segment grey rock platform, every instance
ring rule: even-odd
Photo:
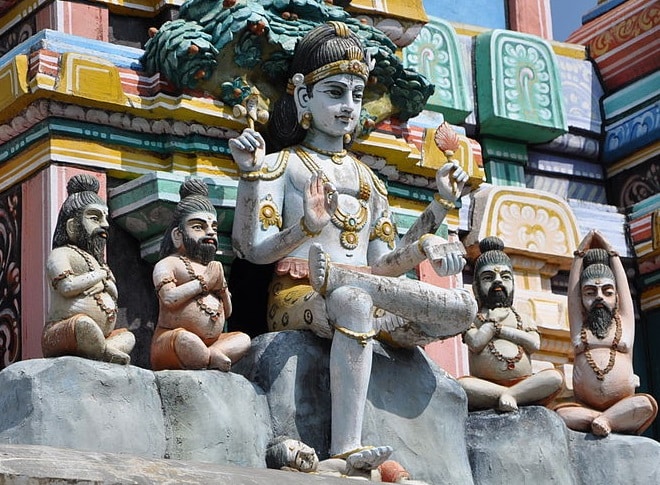
[[[334,483],[341,479],[265,469],[265,448],[272,437],[283,435],[298,438],[315,447],[321,458],[327,458],[330,432],[329,342],[302,331],[262,335],[254,339],[250,353],[228,373],[213,371],[154,371],[69,357],[31,360],[15,363],[0,372],[0,484],[119,483],[194,483],[263,484]],[[417,349],[394,349],[375,343],[373,367],[365,413],[363,443],[376,445],[387,444],[394,447],[392,458],[406,467],[414,479],[434,485],[513,484],[591,485],[598,483],[660,484],[660,443],[648,438],[618,435],[601,438],[568,430],[557,414],[543,407],[522,407],[518,412],[501,414],[493,411],[467,413],[466,397],[459,384]]]
[[[244,468],[236,466],[189,462],[177,460],[153,459],[114,453],[92,452],[31,445],[0,445],[0,485],[91,484],[149,485],[158,484],[185,485],[211,484],[216,485],[305,485],[309,484],[330,485],[346,485],[346,480],[339,478],[266,469]]]

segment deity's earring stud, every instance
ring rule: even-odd
[[[344,145],[348,145],[352,142],[352,138],[351,134],[347,133],[343,135],[343,141]]]
[[[302,118],[300,122],[301,126],[304,130],[308,130],[310,128],[313,117],[312,113],[309,111],[307,111],[302,114]]]

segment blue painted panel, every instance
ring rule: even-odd
[[[0,59],[0,68],[12,61],[17,55],[27,55],[32,52],[41,49],[47,49],[58,53],[71,52],[103,58],[118,67],[142,70],[140,59],[144,53],[143,49],[138,49],[85,38],[46,29],[29,38],[6,53]]]
[[[425,0],[424,5],[427,15],[441,18],[453,22],[458,22],[487,28],[498,29],[506,29],[507,27],[505,0],[472,0],[468,2],[462,2],[454,0]]]

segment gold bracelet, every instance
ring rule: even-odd
[[[437,193],[435,194],[434,195],[434,200],[440,205],[447,210],[451,210],[456,209],[456,204],[442,197]]]
[[[321,230],[320,230],[316,232],[310,230],[305,223],[304,218],[304,216],[300,218],[300,222],[299,222],[301,229],[306,236],[308,237],[312,237],[317,235],[321,233]]]
[[[428,258],[428,256],[423,248],[423,242],[429,237],[433,235],[429,233],[422,235],[418,240],[417,244],[419,252],[426,258]]]

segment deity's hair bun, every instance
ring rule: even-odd
[[[482,254],[488,251],[502,251],[504,248],[504,244],[502,240],[498,237],[494,236],[490,236],[483,239],[479,242],[479,246],[481,254]]]
[[[195,195],[199,196],[208,197],[209,193],[208,188],[206,184],[202,179],[196,178],[190,178],[183,183],[180,187],[179,192],[180,198],[183,199],[189,196]]]
[[[85,173],[81,173],[73,176],[70,178],[67,184],[67,191],[68,195],[83,192],[91,192],[98,193],[100,186],[99,182],[97,178],[89,174]]]
[[[593,248],[586,251],[583,260],[583,264],[584,268],[585,268],[593,264],[600,264],[609,265],[609,255],[608,251],[603,248]]]

